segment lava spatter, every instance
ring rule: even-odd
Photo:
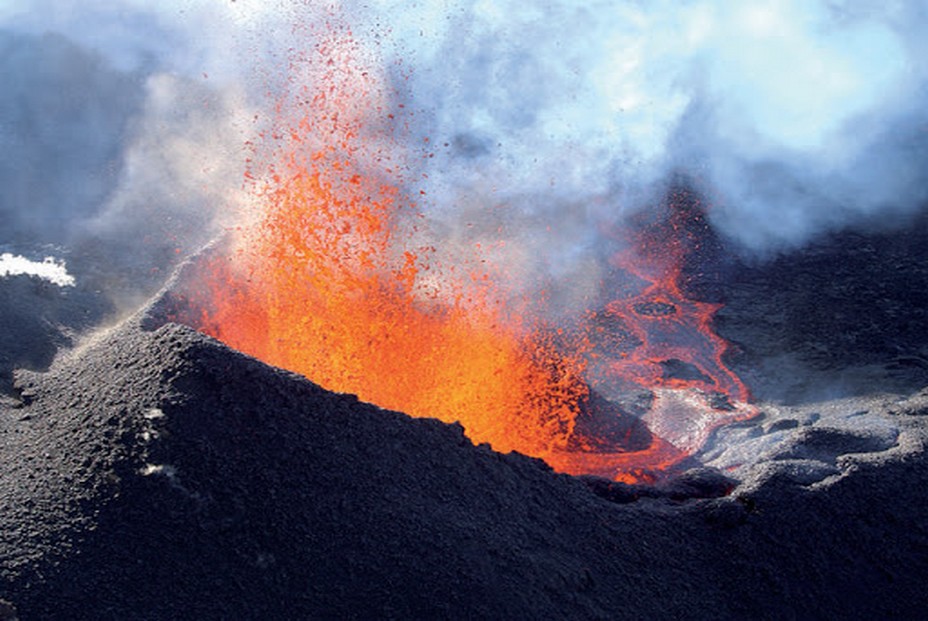
[[[624,250],[613,257],[614,268],[641,287],[589,316],[585,330],[562,330],[546,325],[536,301],[513,305],[510,293],[501,290],[479,247],[459,265],[440,265],[433,247],[415,246],[407,230],[429,225],[412,200],[394,130],[408,122],[389,103],[386,84],[363,58],[349,30],[335,27],[311,53],[294,59],[292,73],[313,78],[278,103],[274,129],[265,135],[271,155],[265,169],[248,171],[258,213],[219,250],[201,263],[198,290],[188,292],[195,315],[188,321],[231,346],[274,365],[301,373],[324,387],[415,416],[462,423],[470,440],[543,458],[561,472],[602,476],[627,482],[655,480],[696,450],[716,425],[745,415],[746,387],[721,359],[727,344],[710,329],[718,304],[692,301],[681,292],[681,266],[695,239],[686,232],[694,213],[671,206],[665,218],[622,228]],[[628,407],[607,389],[616,385],[648,394],[644,407]]]
[[[275,365],[301,373],[329,390],[352,393],[367,401],[412,415],[461,422],[474,442],[489,442],[495,449],[543,456],[568,441],[578,410],[587,393],[581,356],[561,353],[540,325],[510,308],[503,309],[478,256],[472,264],[449,270],[429,261],[430,248],[410,247],[397,220],[416,215],[414,206],[402,196],[393,165],[377,150],[376,141],[389,141],[389,134],[373,136],[364,123],[377,116],[377,93],[384,88],[350,53],[332,57],[331,49],[351,50],[350,41],[339,40],[320,48],[316,61],[325,68],[317,77],[316,90],[302,95],[303,106],[283,107],[276,135],[278,156],[257,196],[262,211],[226,254],[210,261],[204,271],[206,299],[200,301],[199,328],[236,348]]]

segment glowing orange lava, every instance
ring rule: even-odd
[[[422,276],[438,267],[428,264],[429,248],[406,248],[397,223],[399,215],[410,215],[411,207],[388,181],[391,171],[379,166],[362,137],[364,117],[371,111],[360,108],[372,86],[370,73],[344,54],[338,66],[329,65],[334,49],[351,45],[342,39],[325,48],[328,69],[319,77],[326,88],[305,99],[305,116],[274,135],[283,147],[282,163],[273,166],[260,193],[262,214],[252,226],[245,228],[229,256],[210,262],[200,328],[235,348],[277,366],[296,371],[331,390],[355,394],[364,400],[415,416],[462,422],[471,440],[490,443],[495,449],[541,456],[566,443],[580,404],[587,394],[581,358],[561,355],[541,330],[497,304],[489,275],[471,270],[462,282],[449,273],[440,275],[440,288]]]
[[[702,442],[713,425],[744,415],[733,403],[747,399],[747,389],[720,359],[726,345],[708,326],[717,306],[689,301],[678,288],[683,249],[664,228],[646,229],[628,246],[636,250],[616,257],[617,265],[646,284],[641,292],[607,305],[576,337],[529,319],[540,314],[503,307],[492,273],[476,252],[472,262],[454,266],[437,265],[432,247],[410,247],[409,222],[427,226],[403,192],[410,184],[399,177],[393,129],[397,124],[374,68],[362,62],[350,32],[334,30],[303,63],[309,85],[280,103],[275,128],[270,134],[274,164],[248,173],[259,208],[257,218],[242,227],[222,251],[208,256],[201,264],[201,289],[188,291],[197,327],[235,348],[277,366],[301,373],[323,387],[412,415],[462,423],[469,437],[504,452],[513,450],[546,459],[555,469],[573,474],[590,473],[629,482],[654,479],[656,474],[680,462]],[[588,386],[598,373],[621,377],[658,395],[644,426],[635,416],[595,405]],[[620,334],[634,346],[624,348],[609,342]]]

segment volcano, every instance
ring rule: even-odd
[[[754,5],[723,2],[458,2],[89,2],[60,11],[58,0],[0,2],[0,213],[5,226],[0,241],[0,619],[677,619],[924,619],[928,570],[928,213],[924,41],[928,15],[917,1],[860,7],[825,0]]]
[[[566,617],[573,618],[919,618],[928,603],[922,583],[928,572],[928,533],[922,515],[927,502],[928,378],[919,323],[925,306],[924,226],[886,234],[845,233],[776,262],[729,266],[717,329],[739,346],[732,365],[755,393],[759,416],[721,426],[675,476],[652,485],[558,474],[543,461],[471,443],[460,426],[384,410],[262,363],[168,318],[179,303],[171,285],[145,309],[112,327],[91,332],[70,349],[63,340],[89,314],[67,307],[83,297],[22,274],[4,279],[3,317],[20,317],[26,304],[58,330],[6,333],[7,385],[0,414],[0,551],[4,618],[32,619]],[[59,355],[23,357],[21,351],[60,347]],[[11,366],[35,368],[9,374]]]

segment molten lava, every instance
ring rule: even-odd
[[[331,37],[317,47],[315,57],[306,60],[312,85],[277,107],[281,115],[269,137],[276,154],[265,171],[250,170],[259,216],[240,229],[223,253],[211,255],[202,265],[203,288],[189,292],[197,326],[233,347],[277,366],[296,371],[329,389],[358,395],[361,399],[412,415],[461,422],[472,440],[546,459],[556,470],[572,473],[591,473],[626,481],[650,480],[697,449],[714,425],[745,415],[736,403],[748,398],[747,389],[721,360],[726,345],[709,327],[716,305],[690,301],[680,290],[680,268],[686,248],[674,234],[679,224],[672,218],[641,231],[616,258],[616,265],[644,284],[640,291],[590,315],[589,327],[573,337],[533,319],[540,311],[508,309],[477,249],[470,264],[443,267],[434,260],[434,248],[410,247],[409,223],[428,225],[402,190],[410,184],[399,177],[389,129],[400,124],[387,109],[376,71],[362,63],[349,33]],[[644,421],[591,395],[588,385],[618,379],[656,394]]]
[[[720,410],[732,406],[731,401],[746,402],[750,397],[747,387],[721,359],[729,345],[711,329],[711,321],[722,304],[693,301],[682,292],[683,266],[687,258],[698,254],[706,240],[708,225],[694,202],[694,197],[685,191],[676,191],[669,198],[666,208],[647,222],[630,222],[615,234],[621,238],[624,249],[613,257],[613,264],[642,283],[640,291],[614,300],[606,306],[602,317],[612,324],[612,337],[619,335],[634,344],[610,363],[613,375],[630,379],[645,387],[694,388],[707,392]],[[598,329],[600,333],[607,332],[602,323]]]
[[[271,168],[266,186],[259,191],[263,214],[243,232],[230,256],[211,261],[207,269],[208,299],[198,303],[205,309],[199,327],[230,345],[274,365],[298,372],[329,389],[358,395],[361,399],[415,416],[462,422],[472,440],[491,443],[498,450],[544,455],[567,442],[577,410],[587,394],[581,357],[560,354],[542,330],[503,308],[495,299],[489,275],[470,269],[465,281],[456,281],[450,271],[440,277],[440,290],[421,275],[441,268],[428,263],[429,248],[405,248],[398,223],[400,216],[416,218],[413,208],[390,182],[389,164],[380,167],[362,138],[365,112],[358,107],[372,86],[369,72],[356,64],[350,55],[321,75],[321,83],[332,86],[308,98],[303,117],[275,135],[282,148],[282,163]],[[332,43],[344,50],[345,41]]]
[[[704,259],[704,246],[711,245],[711,232],[693,194],[680,189],[669,196],[666,204],[628,220],[613,234],[622,249],[611,258],[623,290],[600,311],[590,315],[587,324],[587,341],[593,344],[585,377],[602,391],[616,394],[646,389],[650,399],[642,419],[652,434],[650,445],[613,455],[599,449],[557,456],[566,463],[554,466],[567,471],[591,472],[627,482],[650,481],[701,448],[713,430],[723,424],[753,417],[757,412],[748,403],[750,395],[748,388],[723,360],[729,344],[712,330],[712,319],[722,304],[694,301],[683,292],[683,268],[688,258]]]

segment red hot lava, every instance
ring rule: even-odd
[[[489,271],[472,268],[483,263],[478,250],[468,265],[444,266],[429,261],[431,248],[410,247],[409,220],[428,226],[411,201],[403,199],[395,162],[379,150],[391,141],[390,127],[397,123],[385,104],[384,87],[373,68],[360,61],[352,35],[336,29],[307,60],[314,86],[278,106],[282,115],[270,137],[275,155],[265,174],[250,172],[259,214],[240,230],[223,255],[204,261],[205,286],[187,293],[200,314],[192,320],[200,329],[253,356],[302,374],[332,390],[357,394],[361,399],[413,415],[461,422],[470,438],[503,451],[515,450],[547,460],[555,469],[573,474],[590,473],[625,481],[651,480],[698,448],[714,426],[746,415],[747,388],[721,360],[726,345],[710,328],[717,305],[691,301],[680,290],[680,268],[688,248],[682,209],[669,219],[636,229],[628,249],[614,257],[615,265],[643,285],[637,293],[614,301],[592,319],[583,336],[571,339],[546,327],[534,313],[504,307]],[[655,395],[642,421],[591,395],[587,385],[616,379]]]
[[[593,386],[612,395],[647,390],[641,418],[652,434],[650,442],[634,451],[625,450],[611,456],[599,442],[599,450],[564,456],[571,465],[561,468],[591,472],[626,481],[651,480],[701,447],[713,429],[723,424],[755,416],[747,386],[722,360],[730,345],[712,329],[712,321],[721,304],[692,300],[683,290],[685,264],[704,262],[714,242],[709,226],[694,194],[680,189],[670,193],[665,206],[642,212],[612,233],[623,250],[615,253],[610,262],[617,271],[620,293],[600,311],[590,315],[587,331],[592,346],[586,376]],[[602,427],[601,419],[593,427]]]
[[[667,208],[651,222],[632,221],[616,234],[627,238],[628,246],[611,259],[614,265],[643,284],[639,293],[614,300],[606,306],[605,315],[620,319],[638,345],[611,363],[616,376],[628,378],[645,387],[690,388],[706,391],[717,406],[734,401],[747,402],[750,397],[747,387],[723,361],[728,343],[713,331],[712,321],[721,304],[691,300],[682,290],[684,263],[695,256],[697,260],[704,244],[710,243],[708,225],[694,196],[683,190],[676,190],[669,198]]]

